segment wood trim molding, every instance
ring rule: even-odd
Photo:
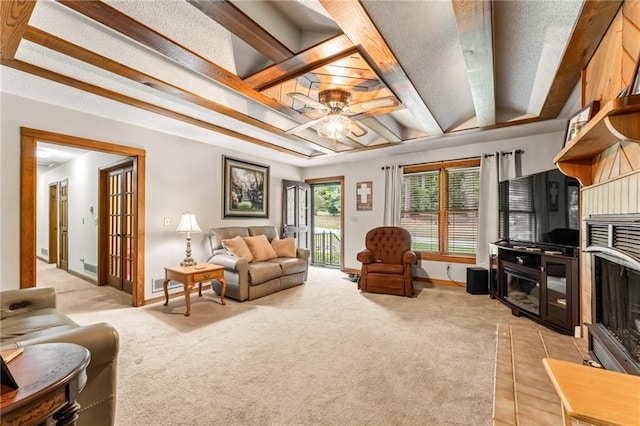
[[[283,81],[303,74],[311,70],[332,62],[340,58],[345,57],[357,51],[354,45],[343,33],[326,41],[311,47],[281,62],[264,69],[244,79],[245,82],[259,91],[264,90]]]
[[[254,48],[263,55],[276,63],[283,61],[293,56],[293,52],[289,49],[253,20],[229,1],[221,0],[187,0],[187,2],[194,6],[207,16],[221,25],[250,46]]]
[[[145,178],[146,174],[145,167],[146,152],[142,149],[105,142],[23,127],[21,131],[21,181],[20,204],[20,288],[35,287],[37,282],[36,271],[36,238],[37,216],[36,204],[37,184],[37,164],[36,157],[37,141],[49,142],[91,150],[135,157],[137,165],[137,179],[136,192],[138,220],[136,226],[136,247],[137,259],[134,284],[134,288],[132,292],[132,306],[144,306],[145,258]]]
[[[600,1],[596,0],[585,0],[582,11],[575,26],[561,62],[559,66],[539,116],[544,119],[555,119],[560,113],[571,93],[580,79],[582,71],[586,66],[596,50],[623,3],[623,0]]]
[[[10,60],[14,59],[16,53],[23,35],[27,28],[30,17],[36,4],[35,0],[30,1],[2,0],[0,3],[0,25],[2,29],[0,36],[0,58]]]
[[[283,130],[208,99],[142,72],[124,65],[69,42],[39,29],[29,26],[23,37],[27,40],[97,67],[127,79],[147,86],[173,96],[177,96],[182,99],[210,110],[277,135],[303,145],[316,149],[329,149],[330,153],[336,152],[329,148],[331,144],[320,145],[294,135],[289,135]],[[272,146],[268,145],[269,148],[276,149]]]
[[[258,92],[238,77],[214,63],[207,60],[203,57],[115,9],[104,2],[65,0],[58,0],[58,2],[81,14],[102,24],[172,60],[189,70],[198,73],[223,85],[255,101],[263,104],[277,111],[302,124],[308,121],[307,117],[267,96]]]
[[[10,67],[75,88],[145,110],[219,133],[259,145],[302,158],[309,158],[307,155],[282,147],[271,144],[260,139],[256,138],[197,119],[185,115],[168,109],[145,102],[65,76],[18,60],[8,61],[3,60],[1,64]]]

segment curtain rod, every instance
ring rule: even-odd
[[[525,151],[520,149],[518,149],[514,151],[500,151],[498,154],[502,156],[511,155],[513,154],[520,155],[525,153]],[[489,154],[483,154],[484,158],[492,157],[496,155],[497,154],[491,153]]]

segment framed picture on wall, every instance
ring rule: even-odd
[[[570,143],[569,142],[575,138],[582,127],[587,124],[590,119],[598,112],[600,105],[599,101],[593,101],[578,111],[569,118],[566,131],[565,141],[563,147]]]
[[[223,179],[223,217],[251,217],[268,218],[269,183],[269,167],[223,156],[223,170],[224,174]]]

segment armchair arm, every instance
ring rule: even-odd
[[[416,264],[417,262],[417,256],[415,252],[413,251],[406,251],[403,255],[403,263],[408,264]]]
[[[21,347],[38,344],[59,342],[68,343],[74,343],[85,347],[91,352],[91,365],[94,366],[107,364],[116,359],[119,349],[119,335],[116,329],[112,325],[105,323],[97,323],[66,330],[58,333],[36,337],[18,342],[16,345]]]
[[[3,319],[14,315],[46,308],[56,308],[56,296],[54,288],[41,288],[29,288],[12,290],[8,290],[0,292],[0,301],[1,309],[0,318]]]
[[[358,261],[364,264],[374,263],[375,261],[374,255],[372,251],[368,249],[364,249],[357,253],[357,261]]]
[[[221,254],[212,256],[209,260],[210,263],[222,266],[227,270],[238,272],[248,271],[248,261],[244,258],[226,254]]]

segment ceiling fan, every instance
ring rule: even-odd
[[[286,94],[291,98],[310,106],[314,109],[324,112],[324,116],[300,125],[288,130],[286,134],[293,134],[304,129],[315,125],[319,136],[335,140],[353,134],[358,137],[364,135],[368,132],[351,117],[360,114],[373,114],[392,109],[401,103],[393,96],[377,98],[351,104],[351,93],[341,89],[329,89],[319,92],[317,101],[299,91]]]

